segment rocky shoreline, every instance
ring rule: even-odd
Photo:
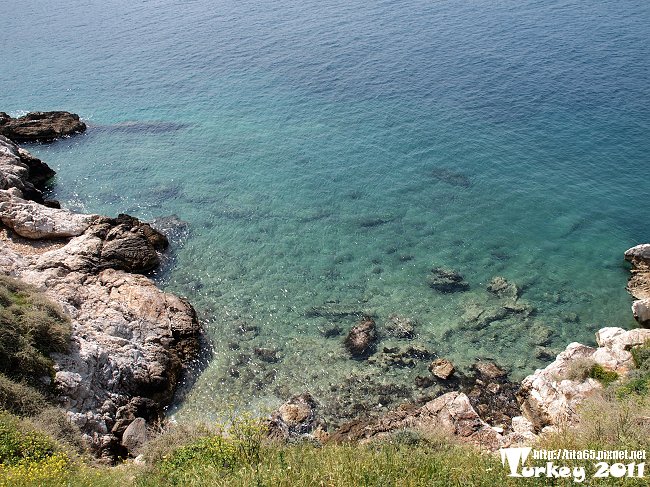
[[[5,136],[0,135],[0,271],[33,286],[62,307],[72,324],[72,335],[69,353],[53,355],[56,373],[52,380],[59,402],[72,422],[79,427],[86,443],[97,456],[112,459],[127,454],[135,431],[143,431],[142,424],[152,425],[161,420],[177,388],[199,351],[200,328],[195,311],[187,301],[159,290],[151,280],[140,274],[155,268],[160,262],[159,253],[167,247],[167,238],[147,224],[127,215],[114,218],[73,213],[43,200],[42,193],[45,183],[55,172]],[[1,132],[23,140],[46,140],[84,130],[77,117],[64,111],[25,117],[8,121],[4,115],[0,121]]]
[[[125,214],[116,218],[73,213],[42,197],[45,185],[55,172],[13,141],[47,141],[85,131],[85,125],[76,115],[65,112],[39,112],[15,119],[0,113],[0,271],[36,287],[61,306],[72,323],[72,343],[68,354],[56,354],[54,384],[60,403],[95,454],[108,459],[137,454],[151,426],[158,423],[200,352],[200,327],[194,309],[187,301],[159,290],[143,273],[156,269],[168,244],[167,238],[148,224]],[[453,363],[439,356],[429,366],[431,376],[416,378],[423,389],[436,382],[445,393],[368,418],[356,418],[330,431],[320,417],[318,399],[305,392],[288,400],[268,420],[270,436],[277,439],[309,438],[318,441],[369,441],[403,429],[438,431],[492,450],[506,446],[530,444],[540,433],[577,422],[578,404],[602,390],[602,384],[593,378],[575,376],[572,371],[576,363],[587,361],[621,377],[633,366],[630,349],[650,341],[650,329],[602,328],[597,334],[597,349],[573,342],[548,365],[518,383],[509,382],[506,372],[491,362],[476,362],[471,376],[456,375]],[[409,366],[414,358],[432,360],[427,351],[418,347],[377,349],[377,328],[373,317],[362,315],[341,343],[354,360],[383,361],[390,365]],[[633,267],[628,289],[637,300],[633,305],[634,316],[643,327],[650,323],[650,245],[638,245],[624,254]],[[526,313],[526,307],[517,302],[518,288],[502,278],[494,278],[487,290],[501,301],[499,313]],[[466,290],[468,285],[457,272],[435,267],[427,280],[430,287],[441,294]],[[413,323],[393,316],[387,329],[395,337],[412,338]],[[275,362],[273,350],[260,348],[254,350],[264,361]],[[497,319],[480,311],[475,315],[475,321]],[[348,311],[313,309],[318,314]]]

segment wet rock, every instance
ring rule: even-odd
[[[415,332],[415,322],[413,319],[394,314],[390,315],[385,325],[386,335],[401,339],[410,339],[414,338]]]
[[[344,330],[341,326],[335,325],[328,327],[319,329],[319,333],[326,338],[330,338],[337,337],[343,334]]]
[[[508,281],[504,278],[500,276],[495,276],[490,282],[487,288],[489,292],[500,298],[506,298],[516,300],[519,296],[519,290],[516,285]]]
[[[473,368],[476,373],[475,378],[464,379],[463,390],[468,396],[472,405],[484,421],[492,425],[497,425],[508,430],[511,418],[521,414],[516,394],[519,389],[519,384],[509,381],[506,372],[491,362],[482,361],[474,364]]]
[[[367,360],[370,362],[385,367],[397,366],[398,367],[414,367],[416,364],[416,360],[425,359],[429,358],[432,354],[423,346],[415,344],[415,345],[391,347],[384,347],[381,352],[374,355]]]
[[[131,456],[136,456],[140,454],[144,445],[147,441],[147,435],[146,422],[144,418],[139,417],[134,420],[131,423],[126,429],[123,434],[121,443],[127,450]]]
[[[455,368],[451,361],[443,358],[440,358],[435,360],[430,364],[429,369],[433,375],[443,380],[447,380],[454,374]]]
[[[462,276],[456,271],[439,267],[434,267],[427,278],[427,282],[430,288],[442,293],[450,293],[466,291],[469,289],[469,284],[465,282]]]
[[[321,423],[317,417],[318,402],[308,393],[304,393],[293,397],[279,407],[277,411],[272,414],[268,423],[268,434],[271,439],[288,440],[303,437],[314,432]]]
[[[86,130],[86,124],[80,120],[79,116],[70,112],[60,111],[53,111],[49,112],[32,112],[17,118],[8,118],[2,117],[0,120],[0,134],[18,143],[27,142],[48,142],[66,136],[82,132]]]
[[[385,376],[352,374],[341,382],[332,384],[328,392],[322,399],[322,415],[329,425],[335,426],[343,421],[349,421],[361,417],[375,416],[383,411],[389,406],[412,400],[412,386],[401,381],[397,382],[387,382]]]
[[[344,342],[344,346],[350,353],[354,357],[358,358],[367,356],[374,350],[375,342],[377,337],[375,321],[366,315],[362,320],[355,325],[350,331]]]
[[[482,380],[489,381],[506,377],[507,372],[499,367],[495,363],[488,361],[479,361],[474,364],[473,368],[477,373]]]
[[[430,387],[436,383],[435,379],[434,379],[430,376],[416,376],[415,381],[415,385],[419,388],[426,388]]]

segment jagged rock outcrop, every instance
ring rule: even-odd
[[[5,190],[15,188],[20,191],[24,198],[43,203],[42,191],[49,180],[54,176],[55,172],[40,160],[5,137],[0,134],[0,189]]]
[[[523,380],[518,395],[522,411],[538,431],[547,426],[557,426],[572,425],[578,421],[578,407],[581,402],[603,388],[597,380],[587,377],[575,377],[576,371],[571,369],[582,363],[587,365],[597,364],[620,375],[626,374],[633,366],[633,358],[629,350],[635,346],[643,345],[646,340],[650,340],[650,329],[638,329],[627,331],[620,328],[602,328],[596,335],[598,348],[593,348],[577,343],[571,343],[555,360],[544,369],[540,369]]]
[[[444,394],[428,402],[420,407],[413,405],[404,405],[376,419],[355,421],[345,424],[330,436],[330,441],[351,441],[366,442],[376,439],[381,439],[394,432],[405,429],[419,431],[425,434],[440,433],[448,434],[462,441],[479,445],[489,449],[494,450],[510,442],[481,419],[471,405],[468,397],[463,393],[455,391]]]
[[[9,117],[6,113],[0,111],[0,134],[18,143],[29,142],[48,142],[61,137],[67,136],[85,131],[87,127],[85,123],[81,121],[79,115],[64,111],[51,111],[49,112],[31,112],[23,116],[16,118]]]
[[[631,275],[627,288],[631,295],[636,299],[632,306],[633,315],[638,322],[643,326],[650,327],[650,244],[644,244],[633,247],[625,252],[625,259],[632,264]]]
[[[147,277],[132,273],[149,271],[159,263],[158,252],[167,246],[167,239],[148,225],[128,215],[111,218],[94,215],[78,215],[65,210],[50,208],[24,197],[23,189],[29,190],[29,170],[24,170],[22,159],[15,156],[14,146],[4,143],[10,156],[0,160],[0,179],[6,186],[0,192],[0,220],[5,227],[0,234],[0,272],[16,277],[35,286],[62,307],[71,320],[72,335],[69,353],[53,355],[56,373],[54,380],[61,404],[68,412],[69,417],[81,430],[87,442],[97,454],[112,457],[125,454],[123,434],[137,417],[149,422],[159,418],[170,401],[183,374],[198,352],[200,327],[194,309],[183,299],[161,291]],[[16,185],[5,189],[16,180]]]

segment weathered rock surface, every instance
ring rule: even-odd
[[[56,174],[48,166],[25,150],[21,148],[5,137],[0,135],[0,189],[4,190],[14,188],[20,191],[24,198],[39,202],[43,202],[42,192],[47,182]]]
[[[376,326],[374,321],[371,317],[366,316],[350,330],[350,331],[344,342],[344,346],[350,353],[354,357],[360,358],[369,355],[373,350],[377,336],[376,331]]]
[[[58,138],[82,132],[86,130],[86,124],[80,120],[79,116],[70,112],[60,111],[52,111],[50,112],[32,112],[17,118],[11,118],[5,113],[0,113],[0,134],[18,143],[27,142],[47,142],[52,141]]]
[[[630,293],[636,300],[632,305],[633,314],[636,320],[643,326],[650,327],[650,244],[643,244],[633,247],[625,252],[625,259],[632,264],[631,276],[628,282],[627,288]]]
[[[62,209],[51,208],[33,201],[29,201],[22,198],[20,193],[14,189],[0,190],[0,217],[3,224],[12,229],[20,236],[33,239],[72,237],[82,235],[93,221],[100,217],[96,215],[88,215],[78,214]]]
[[[0,180],[6,185],[18,180],[15,186],[0,191],[0,219],[4,227],[0,241],[0,272],[16,277],[35,286],[60,305],[71,319],[72,335],[69,353],[54,355],[56,375],[54,380],[62,406],[68,411],[69,418],[79,427],[88,443],[97,454],[111,457],[125,454],[124,447],[137,450],[136,439],[143,435],[124,438],[125,433],[136,418],[148,421],[158,419],[171,400],[181,376],[198,352],[200,327],[193,308],[183,299],[160,291],[148,278],[129,272],[143,272],[157,266],[157,252],[167,246],[166,238],[146,224],[126,215],[110,218],[93,215],[77,215],[65,210],[58,210],[24,199],[21,188],[27,188],[29,171],[23,169],[20,157],[6,157],[1,160],[11,166],[0,165]],[[10,154],[15,156],[10,145],[4,144]]]
[[[577,406],[588,397],[603,388],[599,382],[591,378],[581,379],[571,379],[571,366],[579,361],[591,360],[609,370],[615,371],[620,375],[626,374],[633,365],[633,358],[629,350],[635,346],[641,345],[650,338],[650,330],[638,329],[627,331],[620,328],[603,328],[596,334],[598,348],[589,347],[578,343],[571,343],[563,352],[558,355],[553,363],[529,376],[523,380],[518,395],[522,411],[538,431],[547,426],[570,425],[578,421]]]
[[[365,442],[386,437],[390,433],[406,428],[426,433],[443,432],[453,436],[462,441],[476,444],[494,450],[503,444],[503,437],[481,419],[471,405],[469,399],[465,394],[457,392],[449,392],[438,397],[419,407],[412,405],[404,405],[376,419],[355,421],[345,424],[331,435],[330,441],[356,441]]]
[[[455,372],[455,368],[452,362],[447,359],[442,358],[438,358],[430,364],[429,369],[433,375],[443,380],[449,379]]]

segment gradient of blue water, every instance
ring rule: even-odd
[[[351,374],[361,373],[411,383],[413,372],[375,370],[346,358],[339,341],[323,338],[317,330],[328,322],[304,317],[305,309],[332,300],[376,313],[381,324],[392,312],[418,319],[419,341],[466,366],[476,357],[498,359],[519,376],[544,363],[535,357],[528,333],[539,325],[553,330],[551,351],[573,340],[589,341],[599,326],[631,324],[622,252],[650,237],[650,178],[646,177],[650,161],[650,8],[645,1],[593,2],[570,1],[378,2],[262,2],[80,1],[43,2],[17,2],[0,21],[4,38],[0,76],[1,109],[15,114],[29,110],[65,109],[80,113],[92,126],[86,135],[31,149],[59,171],[54,195],[71,207],[106,214],[127,212],[146,219],[175,213],[190,224],[191,236],[178,251],[176,266],[165,282],[168,289],[188,296],[199,307],[215,339],[215,357],[188,402],[206,415],[229,397],[270,401],[306,388],[318,391]],[[521,298],[537,308],[536,317],[479,336],[463,327],[462,315],[468,307],[486,305],[485,286],[494,275],[503,275],[525,288]],[[254,388],[224,372],[232,358],[233,324],[245,320],[260,327],[260,336],[244,346],[274,346],[281,351],[274,386]],[[439,297],[426,286],[425,275],[434,264],[460,269],[471,284],[470,293]],[[467,184],[440,176],[460,173]]]

